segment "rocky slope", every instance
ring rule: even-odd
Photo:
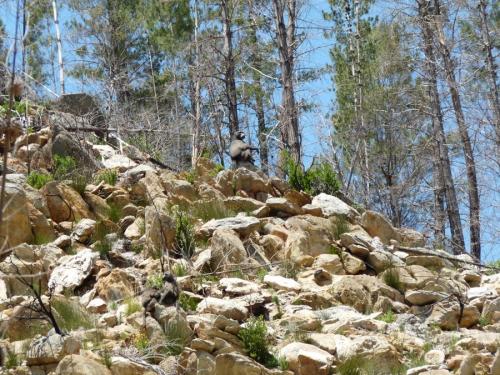
[[[395,229],[382,215],[372,211],[361,212],[336,197],[325,194],[314,197],[292,190],[285,182],[245,169],[219,171],[215,164],[202,158],[194,171],[176,173],[158,168],[134,147],[126,146],[122,155],[109,146],[79,142],[58,125],[66,115],[60,114],[49,119],[47,128],[16,138],[8,166],[6,219],[0,229],[2,247],[0,267],[1,374],[205,374],[299,374],[500,374],[500,273],[483,274],[468,255],[455,257],[438,250],[424,249],[424,236],[410,229]],[[28,163],[31,170],[50,171],[55,179],[36,189],[33,174],[27,179]],[[56,156],[70,158],[70,169],[58,174]],[[62,334],[57,333],[46,311],[52,314]],[[165,271],[175,276],[176,281],[164,276]]]

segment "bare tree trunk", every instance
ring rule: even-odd
[[[490,100],[493,108],[494,120],[494,125],[496,136],[497,156],[500,158],[498,154],[500,150],[500,106],[499,91],[497,81],[497,69],[494,57],[493,56],[493,45],[490,34],[488,22],[487,1],[483,0],[479,0],[478,9],[481,22],[481,31],[484,47],[486,54],[486,63],[487,71],[490,83]]]
[[[446,218],[445,207],[445,190],[443,184],[443,178],[439,161],[439,149],[437,145],[434,145],[433,170],[433,185],[434,205],[433,209],[434,223],[433,232],[434,230],[434,247],[444,249],[445,231],[445,222]],[[435,120],[433,117],[432,121],[434,124]]]
[[[455,68],[444,32],[443,27],[443,21],[441,17],[439,0],[434,0],[435,5],[434,7],[436,14],[435,25],[439,44],[439,48],[443,61],[443,66],[447,83],[451,96],[457,124],[463,147],[468,184],[469,211],[470,223],[470,241],[472,254],[481,260],[480,223],[480,203],[478,190],[476,169],[472,147],[462,107],[461,100],[455,75]]]
[[[225,72],[224,70],[225,92],[227,101],[229,116],[229,128],[231,139],[239,129],[237,95],[235,79],[235,64],[233,50],[232,14],[232,10],[228,6],[228,1],[224,0],[221,0],[221,6],[223,22],[224,42],[224,58]]]
[[[58,53],[59,75],[60,87],[62,96],[65,92],[64,68],[63,58],[63,54],[61,36],[58,17],[58,11],[57,4],[56,0],[52,0],[53,15],[56,34],[56,38]]]
[[[301,163],[301,151],[297,107],[295,97],[293,77],[296,43],[296,19],[297,15],[296,0],[273,0],[273,4],[276,26],[277,40],[280,59],[282,94],[282,107],[280,111],[281,131],[281,138],[284,148],[289,151],[292,158],[296,163]],[[285,24],[285,11],[287,15],[288,25]]]
[[[255,110],[257,118],[259,146],[259,151],[262,171],[267,174],[269,162],[266,125],[263,96],[263,91],[260,72],[262,68],[262,59],[259,50],[257,34],[257,20],[252,7],[250,7],[252,22],[250,33],[250,40],[253,50],[251,55],[251,59],[255,68],[253,71],[253,79],[255,87]]]
[[[194,22],[195,20],[194,31],[195,54],[194,63],[194,83],[193,82],[193,74],[191,74],[191,103],[193,115],[192,144],[191,161],[192,166],[194,169],[200,154],[200,142],[201,120],[200,88],[199,59],[200,51],[198,37],[198,1],[195,0],[194,5]]]
[[[452,249],[455,254],[463,253],[464,249],[464,239],[461,225],[459,208],[454,185],[444,130],[443,118],[437,82],[437,75],[433,45],[433,34],[429,22],[433,21],[429,17],[429,5],[427,0],[417,0],[420,24],[421,24],[423,49],[425,57],[425,67],[427,84],[429,89],[433,121],[433,137],[436,144],[436,151],[439,164],[440,174],[446,197],[446,205],[452,240]]]

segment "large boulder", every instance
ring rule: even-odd
[[[284,249],[285,257],[294,260],[304,255],[316,256],[323,254],[328,253],[331,248],[334,237],[333,235],[334,223],[328,219],[307,215],[290,217],[286,222],[286,227],[290,232],[285,244]]]
[[[78,221],[84,218],[94,218],[87,204],[79,194],[75,190],[63,183],[55,181],[52,181],[45,185],[41,190],[47,201],[47,205],[50,212],[51,219],[55,222],[70,221]]]
[[[84,250],[75,255],[69,255],[64,257],[59,260],[59,265],[54,268],[50,277],[48,284],[50,288],[53,288],[56,293],[60,293],[64,291],[71,291],[81,285],[85,279],[89,276],[96,261],[99,257],[99,254],[88,249],[84,249]]]
[[[48,336],[40,336],[32,341],[26,353],[26,359],[28,366],[35,366],[55,364],[62,360],[67,355],[78,353],[80,350],[81,345],[79,341],[72,336],[64,336],[56,334],[52,334]]]
[[[72,157],[75,161],[79,170],[83,173],[92,173],[102,168],[102,164],[94,157],[91,147],[86,144],[81,143],[72,135],[64,130],[62,126],[53,126],[52,151],[52,155],[58,155],[64,157]]]
[[[377,236],[385,244],[389,244],[391,239],[395,240],[400,241],[399,233],[395,230],[389,220],[379,213],[372,211],[368,210],[363,213],[361,220],[361,224],[366,231],[373,237]]]
[[[288,373],[290,372],[269,369],[258,363],[246,356],[238,353],[231,353],[219,354],[216,358],[214,372],[206,372],[198,371],[197,374],[232,375],[279,375]]]
[[[253,217],[241,216],[235,216],[237,217],[232,217],[220,219],[213,219],[202,225],[200,229],[200,233],[206,236],[211,236],[216,230],[221,229],[226,229],[233,230],[243,236],[249,235],[252,232],[259,228],[260,222],[257,218]]]
[[[198,304],[196,312],[201,313],[210,313],[224,316],[227,318],[236,320],[241,321],[248,317],[248,310],[243,303],[235,300],[219,299],[220,298],[207,297],[202,301]]]
[[[340,216],[348,218],[353,218],[359,215],[358,211],[351,207],[340,199],[334,196],[322,193],[313,198],[311,205],[318,207],[322,210],[323,216],[327,217],[334,216]]]
[[[243,244],[238,235],[233,230],[227,229],[217,229],[210,240],[210,248],[211,252],[210,263],[210,269],[216,271],[225,270],[234,268],[234,265],[239,265],[247,259],[247,253]]]
[[[147,254],[151,256],[158,257],[164,248],[172,248],[175,237],[175,223],[172,217],[160,209],[154,206],[147,206],[145,210],[145,233]]]
[[[102,298],[107,301],[122,299],[129,297],[133,297],[139,289],[139,281],[136,277],[126,270],[124,269],[115,268],[106,276],[99,278],[95,286],[97,294]]]
[[[56,375],[111,375],[113,374],[105,365],[94,360],[93,359],[76,354],[68,355],[61,360],[58,365],[55,372]],[[128,374],[126,373],[121,372],[122,375]]]
[[[0,244],[6,244],[7,248],[15,246],[24,242],[31,242],[34,238],[31,228],[28,205],[28,201],[22,185],[17,183],[7,182],[5,188],[5,202],[3,215],[4,219],[0,227]]]
[[[289,368],[293,371],[295,375],[308,375],[312,374],[323,375],[327,375],[331,373],[331,366],[334,360],[334,356],[324,350],[312,345],[300,342],[292,342],[281,349],[279,353],[281,357],[285,358],[288,363]]]

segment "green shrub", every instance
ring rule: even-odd
[[[75,173],[73,173],[71,177],[71,181],[70,186],[82,196],[85,192],[86,186],[88,185],[89,179],[85,174]]]
[[[299,271],[299,267],[292,261],[290,260],[286,260],[281,263],[279,267],[280,271],[280,275],[284,277],[289,278],[295,279],[296,278]]]
[[[399,274],[396,268],[392,267],[387,269],[384,273],[383,278],[383,282],[384,280],[385,284],[391,287],[400,291],[402,290],[402,285],[401,283]]]
[[[184,264],[180,263],[177,263],[173,265],[172,270],[173,274],[177,277],[180,277],[185,276],[188,274],[188,270],[186,266]]]
[[[205,222],[214,219],[219,219],[236,216],[236,214],[234,211],[226,207],[223,201],[217,200],[212,201],[200,201],[196,202],[191,206],[189,208],[190,215],[194,218],[198,218]]]
[[[4,365],[6,369],[14,369],[19,366],[20,366],[22,361],[16,353],[9,351],[8,351],[6,356]]]
[[[338,240],[342,234],[348,232],[349,230],[349,225],[348,221],[344,218],[339,216],[336,219],[334,231],[334,238]]]
[[[392,323],[396,320],[396,316],[392,310],[390,309],[382,315],[377,318],[377,319],[386,323]]]
[[[186,311],[196,311],[197,305],[198,307],[199,302],[197,299],[190,296],[185,293],[181,293],[179,297],[179,305]]]
[[[194,228],[187,214],[180,210],[176,210],[174,215],[175,219],[176,230],[175,235],[175,250],[177,254],[181,256],[185,259],[190,259],[195,251],[196,242],[195,237]]]
[[[160,289],[162,288],[164,283],[163,280],[163,276],[160,274],[156,274],[148,276],[146,283],[146,286],[150,288]]]
[[[106,184],[114,186],[116,183],[118,179],[118,174],[116,170],[114,169],[107,169],[98,173],[95,179],[95,183],[99,184],[100,182],[104,181]]]
[[[256,275],[257,279],[262,283],[264,279],[264,278],[268,273],[268,271],[264,268],[262,267],[257,270]]]
[[[95,322],[93,316],[87,312],[85,308],[81,306],[78,302],[67,299],[56,299],[52,301],[51,305],[55,313],[56,321],[61,329],[67,332],[81,328],[90,329],[95,327]]]
[[[138,300],[132,297],[130,297],[125,300],[126,307],[125,311],[125,315],[128,316],[136,312],[141,311],[142,307]]]
[[[147,350],[150,345],[150,342],[147,335],[144,333],[142,333],[135,336],[134,339],[133,343],[135,348],[139,350],[139,352],[143,352]]]
[[[109,220],[115,223],[118,223],[122,217],[123,216],[122,209],[120,206],[114,203],[110,203],[108,204],[109,208],[107,210],[107,215]]]
[[[36,189],[41,189],[44,185],[53,180],[53,179],[52,175],[45,173],[36,171],[32,171],[27,177],[27,181],[26,182],[31,186]]]
[[[292,188],[299,191],[304,191],[312,195],[316,195],[320,193],[333,194],[337,193],[340,188],[340,183],[334,170],[330,163],[324,162],[311,166],[308,170],[304,170],[301,164],[294,161],[288,153],[285,153],[283,157],[284,159],[284,172],[288,177],[288,181]]]
[[[63,156],[56,154],[53,157],[53,175],[56,180],[62,180],[68,178],[75,169],[76,169],[77,165],[75,159],[70,156]]]
[[[182,352],[184,348],[188,343],[191,337],[191,334],[187,328],[184,321],[183,321],[177,317],[169,320],[164,327],[165,337],[166,338],[165,343],[166,354],[171,355],[178,355]]]
[[[257,318],[253,317],[247,322],[245,327],[241,329],[238,335],[242,341],[249,356],[265,366],[270,368],[278,366],[278,361],[276,357],[270,353],[268,348],[267,329],[266,325],[262,317]]]

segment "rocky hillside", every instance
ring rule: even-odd
[[[245,169],[222,170],[210,161],[202,158],[194,171],[175,173],[149,162],[147,157],[131,145],[122,145],[123,154],[109,146],[90,143],[58,126],[66,117],[63,113],[48,118],[44,128],[29,134],[18,134],[9,157],[4,218],[0,231],[0,268],[1,374],[116,375],[166,374],[241,375],[383,374],[444,375],[500,374],[500,272],[494,270],[484,273],[467,254],[457,258],[441,251],[426,249],[423,236],[412,230],[395,228],[380,214],[369,211],[361,212],[333,195],[321,194],[314,197],[292,190],[284,181]]]

